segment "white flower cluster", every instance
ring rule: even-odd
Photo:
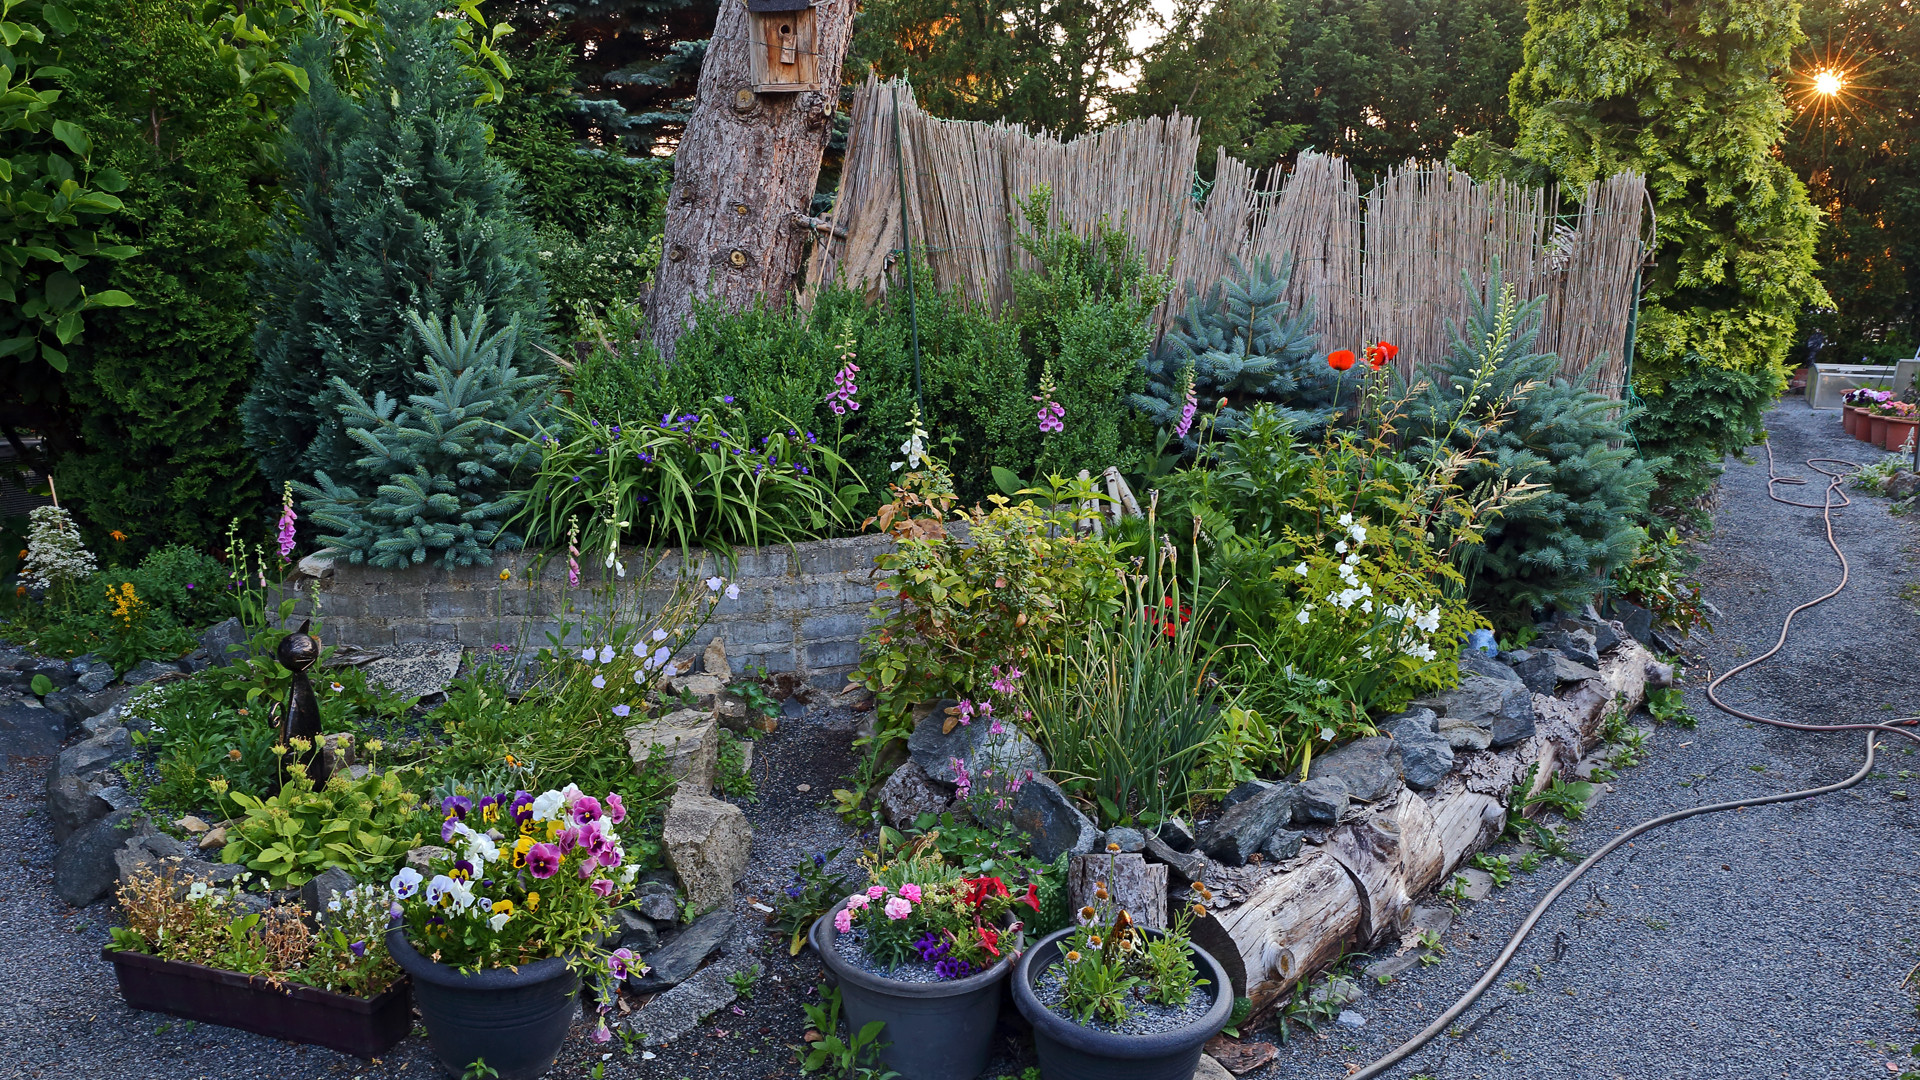
[[[97,564],[94,555],[87,550],[71,517],[65,509],[53,506],[34,508],[30,515],[28,554],[21,578],[30,586],[45,590],[83,580],[97,571]]]
[[[1382,612],[1388,619],[1408,623],[1426,635],[1438,633],[1442,610],[1437,603],[1424,613],[1410,601],[1403,605],[1388,605]],[[1407,654],[1427,662],[1433,661],[1438,655],[1429,643],[1416,642],[1403,649]]]

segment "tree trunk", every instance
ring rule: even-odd
[[[664,357],[669,357],[700,296],[713,294],[737,310],[759,295],[778,301],[797,286],[810,204],[839,96],[842,63],[850,39],[852,0],[820,0],[816,7],[819,91],[755,94],[750,64],[751,18],[742,0],[724,0],[700,74],[695,105],[675,156],[674,177],[663,226],[663,256],[651,294],[650,315],[655,343]]]
[[[1145,929],[1165,930],[1168,924],[1168,867],[1160,864],[1147,864],[1141,854],[1092,854],[1073,857],[1070,862],[1068,884],[1069,903],[1074,911],[1096,904],[1096,886],[1105,884],[1112,903],[1129,914],[1137,925]]]

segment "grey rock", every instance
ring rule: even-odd
[[[238,617],[229,618],[207,629],[199,638],[199,647],[204,649],[215,666],[223,666],[239,658],[236,654],[244,652],[248,644],[248,636]]]
[[[728,657],[724,637],[716,634],[708,643],[702,652],[702,673],[725,680],[731,679],[732,671]]]
[[[662,716],[647,718],[625,729],[629,755],[637,770],[656,764],[683,789],[703,793],[712,788],[716,777],[720,735],[718,721],[711,713],[695,709],[678,709]]]
[[[1147,838],[1140,830],[1123,827],[1116,827],[1106,831],[1103,846],[1109,847],[1117,844],[1121,853],[1138,853],[1144,850]]]
[[[237,864],[215,863],[194,857],[189,846],[144,824],[132,830],[132,837],[113,856],[119,884],[126,884],[139,874],[150,872],[165,874],[180,888],[197,880],[212,885],[225,885],[237,879],[245,868]]]
[[[1234,1075],[1229,1071],[1216,1059],[1210,1055],[1202,1053],[1197,1064],[1191,1080],[1234,1080]]]
[[[344,896],[355,888],[357,883],[351,875],[338,868],[329,868],[302,885],[300,893],[301,901],[307,909],[323,920],[333,893],[337,892]]]
[[[128,686],[136,686],[164,679],[169,679],[183,675],[182,669],[177,663],[148,660],[142,661],[124,675],[122,681]]]
[[[1193,850],[1196,844],[1196,835],[1192,826],[1184,819],[1175,815],[1164,821],[1154,835],[1174,851],[1189,852]]]
[[[1538,642],[1542,647],[1555,651],[1576,663],[1596,668],[1600,660],[1595,636],[1589,629],[1577,628],[1569,630],[1559,630],[1542,635]]]
[[[1552,696],[1561,684],[1599,677],[1599,672],[1593,668],[1574,661],[1559,651],[1542,649],[1534,652],[1516,668],[1527,689],[1533,693]]]
[[[120,718],[121,706],[115,705],[83,721],[80,726],[85,737],[89,739],[105,734],[114,728],[124,726]]]
[[[1436,730],[1438,716],[1431,708],[1416,707],[1382,718],[1377,725],[1380,729],[1398,734],[1403,725],[1409,724],[1430,734]]]
[[[950,809],[953,801],[953,789],[929,778],[917,762],[910,760],[894,771],[876,795],[875,804],[886,822],[898,828],[909,826],[923,813],[938,814]]]
[[[1675,671],[1673,665],[1654,660],[1650,660],[1645,663],[1645,672],[1647,685],[1652,688],[1666,689],[1673,687],[1675,680]]]
[[[1270,862],[1278,862],[1293,858],[1300,852],[1304,839],[1304,832],[1281,828],[1274,831],[1263,843],[1260,850],[1265,859]]]
[[[1353,1028],[1364,1027],[1367,1021],[1363,1015],[1350,1010],[1343,1010],[1338,1016],[1336,1022],[1342,1026]]]
[[[433,863],[451,854],[450,849],[435,845],[425,845],[408,850],[405,857],[405,865],[431,877]]]
[[[1402,776],[1408,786],[1417,790],[1432,789],[1452,769],[1454,761],[1452,745],[1436,731],[1436,719],[1430,710],[1420,709],[1400,719],[1390,729],[1400,760]]]
[[[77,677],[76,685],[78,689],[88,694],[99,693],[114,681],[114,672],[110,666],[98,666],[90,669]]]
[[[1645,645],[1650,644],[1653,630],[1653,615],[1649,609],[1626,600],[1614,599],[1610,605],[1610,612],[1629,636]]]
[[[1393,739],[1378,736],[1357,739],[1316,758],[1312,763],[1311,774],[1316,777],[1337,777],[1342,781],[1352,799],[1365,802],[1374,802],[1398,790],[1401,781],[1395,760]]]
[[[995,828],[1002,822],[1009,822],[1029,837],[1034,857],[1043,862],[1052,862],[1064,854],[1087,854],[1095,849],[1101,834],[1096,825],[1072,803],[1055,783],[1043,776],[1037,775],[1024,781],[1005,809],[985,809],[977,813],[985,824]]]
[[[1156,837],[1149,837],[1143,852],[1150,859],[1167,865],[1188,882],[1205,880],[1209,864],[1205,857],[1195,852],[1181,852],[1175,850]]]
[[[655,923],[631,907],[623,907],[615,911],[618,934],[617,947],[625,947],[642,956],[654,952],[659,946],[659,932]]]
[[[1233,806],[1265,791],[1273,786],[1270,782],[1255,779],[1246,781],[1233,787],[1221,800],[1221,806],[1223,810]]]
[[[0,698],[0,762],[4,762],[4,754],[28,757],[43,757],[58,753],[67,735],[67,722],[60,714],[46,708],[30,696]]]
[[[424,697],[443,692],[457,675],[463,658],[462,649],[440,645],[413,644],[394,647],[390,654],[367,663],[363,668],[369,683],[376,684],[401,697]]]
[[[1309,1001],[1318,1004],[1328,1004],[1342,1006],[1359,1001],[1364,997],[1364,992],[1356,981],[1346,976],[1336,974],[1328,977],[1324,984],[1312,990],[1309,995]]]
[[[917,723],[908,741],[908,754],[929,777],[947,783],[956,783],[959,775],[953,761],[961,761],[973,782],[979,783],[984,772],[990,768],[998,776],[1023,776],[1029,769],[1037,776],[1045,771],[1047,761],[1039,747],[1015,728],[1005,727],[999,735],[993,734],[989,723],[979,721],[954,727],[952,731],[943,733],[942,728],[947,718],[943,708],[937,707]]]
[[[55,893],[74,908],[88,906],[111,892],[120,878],[115,854],[136,836],[132,828],[137,812],[127,809],[117,810],[89,823],[70,836],[61,846],[52,863]]]
[[[1275,830],[1293,818],[1300,795],[1299,786],[1279,783],[1223,811],[1202,829],[1197,846],[1214,860],[1232,866],[1243,866]]]
[[[1920,474],[1905,470],[1900,470],[1890,477],[1883,486],[1883,492],[1889,499],[1900,500],[1909,498],[1920,492]]]
[[[1513,682],[1521,682],[1520,677],[1510,665],[1492,657],[1485,656],[1475,652],[1463,652],[1457,664],[1463,675],[1478,675]]]
[[[1438,726],[1444,735],[1449,733],[1449,742],[1456,751],[1466,748],[1462,743],[1475,741],[1456,724],[1446,721],[1463,721],[1488,733],[1488,745],[1503,746],[1532,735],[1535,713],[1530,683],[1521,685],[1477,675],[1463,680],[1459,687],[1417,702],[1420,706],[1432,708],[1445,720]],[[1528,664],[1572,664],[1556,652],[1543,651],[1534,654],[1518,669],[1523,679],[1528,679]]]
[[[83,721],[125,701],[131,691],[123,685],[91,691],[85,689],[85,681],[95,674],[91,671],[78,684],[49,694],[43,700],[44,706],[64,719],[69,732],[78,731]]]
[[[780,712],[781,716],[791,719],[797,719],[806,715],[809,706],[797,695],[789,697],[782,702]]]
[[[628,989],[637,994],[659,993],[685,981],[704,963],[721,949],[732,926],[732,913],[723,909],[703,915],[667,942],[642,958],[649,969],[645,974],[630,974],[627,980]]]
[[[90,779],[76,776],[51,776],[47,786],[47,811],[53,840],[63,842],[81,828],[109,814],[115,808],[100,794],[104,786]]]
[[[124,727],[112,729],[100,736],[72,745],[61,752],[49,777],[84,776],[132,757],[131,735]]]
[[[1596,654],[1603,657],[1618,647],[1625,639],[1625,631],[1612,621],[1591,616],[1580,619],[1581,625],[1592,633],[1595,639]]]
[[[726,980],[730,973],[724,965],[716,963],[700,971],[683,983],[668,990],[635,1011],[625,1021],[625,1028],[641,1035],[643,1046],[667,1046],[692,1032],[706,1019],[734,1002],[738,995]]]
[[[1483,727],[1469,720],[1456,718],[1442,718],[1437,724],[1438,734],[1447,742],[1453,753],[1488,749],[1492,743],[1492,732],[1490,727]]]
[[[1336,823],[1348,809],[1350,798],[1349,792],[1343,780],[1336,776],[1317,776],[1299,785],[1299,802],[1295,816],[1304,821],[1327,824]]]
[[[664,887],[662,891],[642,892],[637,899],[635,905],[639,913],[658,925],[672,927],[678,920],[678,909],[674,899],[674,893],[670,887]]]
[[[682,786],[675,791],[663,818],[661,840],[667,862],[679,879],[690,902],[703,909],[724,905],[731,897],[734,884],[742,878],[749,862],[753,832],[742,809],[732,804]]]
[[[67,661],[35,657],[25,666],[18,669],[29,684],[35,676],[46,676],[54,689],[60,689],[73,685],[76,679],[74,672]]]
[[[112,665],[107,661],[92,653],[86,653],[67,661],[68,667],[77,677],[98,669],[111,670]]]
[[[1498,749],[1510,746],[1532,737],[1536,732],[1536,716],[1529,700],[1528,707],[1524,712],[1504,713],[1495,717],[1490,730],[1490,744],[1492,748]]]

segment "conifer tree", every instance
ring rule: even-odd
[[[1186,312],[1175,317],[1154,349],[1142,360],[1148,383],[1145,393],[1130,394],[1130,403],[1159,428],[1173,431],[1187,452],[1196,449],[1202,432],[1196,425],[1180,431],[1190,390],[1198,406],[1214,416],[1213,425],[1217,432],[1237,431],[1244,425],[1244,408],[1266,401],[1298,432],[1324,425],[1331,409],[1334,381],[1325,363],[1315,363],[1317,335],[1313,331],[1312,309],[1290,312],[1282,298],[1291,278],[1292,261],[1262,257],[1250,270],[1234,259],[1230,274],[1204,293],[1190,285]],[[1217,403],[1224,398],[1229,405],[1215,414]]]
[[[1647,409],[1635,426],[1643,448],[1671,459],[1663,475],[1666,500],[1688,503],[1710,487],[1723,455],[1749,445],[1784,381],[1783,364],[1801,310],[1831,305],[1816,277],[1814,246],[1820,219],[1802,184],[1775,152],[1789,114],[1774,76],[1800,38],[1797,4],[1765,0],[1530,0],[1523,64],[1510,85],[1519,161],[1567,184],[1582,184],[1626,169],[1646,174],[1658,216],[1656,265],[1647,271],[1636,336],[1634,387]],[[1499,159],[1470,138],[1455,150],[1460,161]]]
[[[1535,484],[1539,490],[1508,508],[1488,527],[1472,580],[1477,604],[1526,618],[1539,608],[1578,609],[1595,597],[1607,574],[1632,558],[1645,536],[1641,527],[1660,461],[1642,460],[1629,439],[1622,404],[1588,386],[1586,376],[1571,382],[1561,376],[1558,356],[1534,351],[1545,298],[1518,303],[1495,261],[1479,299],[1468,279],[1469,310],[1442,362],[1416,371],[1415,384],[1426,384],[1409,409],[1411,445],[1433,452],[1476,449],[1486,456],[1461,478],[1466,491],[1501,482]],[[1491,415],[1483,405],[1497,403]]]
[[[382,390],[370,401],[338,375],[333,380],[346,435],[364,453],[343,472],[339,483],[325,470],[315,473],[316,484],[296,484],[312,519],[327,531],[320,541],[346,554],[351,562],[395,569],[435,559],[449,567],[491,564],[491,548],[520,542],[504,525],[525,497],[523,469],[538,462],[537,428],[547,377],[520,374],[513,364],[519,328],[514,324],[486,337],[487,316],[482,310],[464,330],[455,319],[445,329],[409,311],[406,316],[426,353],[425,367],[412,377],[430,392],[410,395],[406,411]]]
[[[365,91],[352,99],[331,79],[328,41],[308,39],[294,53],[312,83],[308,101],[290,118],[285,185],[292,204],[276,218],[274,240],[260,256],[253,283],[262,308],[254,343],[261,366],[242,413],[248,441],[270,481],[303,480],[322,470],[340,475],[359,452],[341,424],[342,383],[360,395],[399,394],[410,385],[416,353],[405,323],[409,316],[470,321],[483,309],[522,328],[516,343],[521,366],[536,368],[546,312],[545,289],[536,269],[532,231],[517,209],[518,193],[512,174],[487,156],[487,132],[455,42],[456,21],[438,18],[433,0],[379,0],[383,33],[373,37]]]

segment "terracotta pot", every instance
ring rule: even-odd
[[[1884,437],[1880,445],[1889,452],[1897,452],[1902,450],[1919,425],[1920,421],[1888,418]]]
[[[1843,408],[1843,428],[1846,434],[1855,436],[1860,415],[1860,411],[1856,406],[1846,405]]]
[[[1869,424],[1869,430],[1866,441],[1877,447],[1884,446],[1889,418],[1884,416],[1870,415],[1866,418]]]

